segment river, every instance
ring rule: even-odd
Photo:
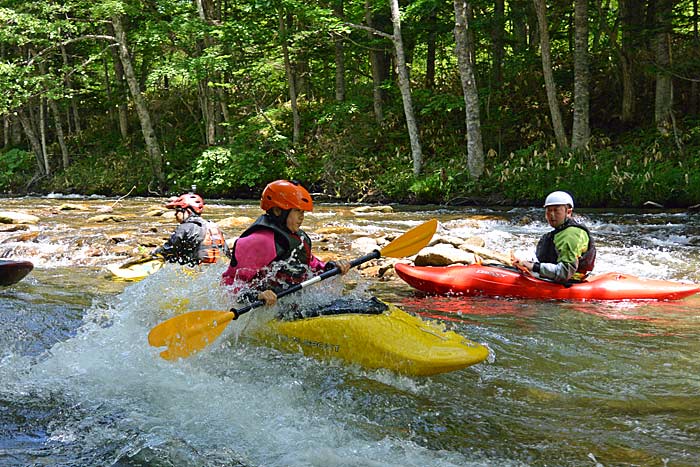
[[[195,275],[172,264],[138,283],[117,282],[105,275],[105,265],[124,262],[133,238],[150,238],[155,244],[175,228],[171,220],[146,216],[164,200],[51,197],[4,198],[2,211],[22,211],[40,216],[40,223],[28,231],[0,232],[0,256],[34,261],[35,270],[21,282],[0,291],[0,466],[19,466],[677,466],[700,466],[700,296],[674,302],[585,303],[483,298],[425,297],[399,280],[366,278],[353,270],[344,282],[449,328],[490,348],[489,361],[459,371],[430,377],[410,377],[317,360],[254,345],[244,338],[253,312],[232,323],[220,341],[193,358],[168,363],[145,340],[150,328],[177,310],[226,309],[231,305],[217,283],[225,265],[216,264]],[[352,237],[382,233],[398,234],[435,216],[440,222],[440,232],[482,237],[490,249],[532,255],[537,238],[546,230],[541,208],[449,208],[434,206],[394,206],[394,213],[354,214],[347,205],[319,204],[303,224],[314,240],[318,256],[361,257],[349,247]],[[646,277],[700,282],[700,218],[687,212],[617,212],[575,210],[596,236],[599,251],[596,272],[616,271]],[[235,216],[256,217],[260,212],[255,203],[217,200],[208,203],[204,216],[217,220]],[[344,283],[336,278],[313,286],[305,295],[339,293]],[[321,241],[315,230],[331,225],[353,228],[354,233]],[[90,219],[109,206],[121,222],[97,222]],[[82,209],[59,210],[66,202],[80,205]],[[233,239],[242,229],[223,230]]]

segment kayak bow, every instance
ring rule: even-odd
[[[33,265],[30,261],[16,260],[0,260],[0,286],[7,286],[15,284],[21,280],[33,270]]]
[[[131,261],[121,265],[111,265],[107,267],[107,269],[115,279],[127,281],[138,281],[158,271],[164,264],[164,260],[162,256],[152,256],[133,261]]]

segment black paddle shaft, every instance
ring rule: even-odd
[[[301,283],[293,285],[287,289],[280,291],[277,295],[278,298],[294,293],[308,286],[339,274],[340,270],[337,266]],[[234,314],[233,321],[241,315],[246,313],[254,309],[265,305],[265,301],[258,300],[240,309],[231,308],[230,311]],[[354,259],[350,262],[351,268],[372,260],[380,258],[381,254],[379,250],[373,250],[373,251],[359,258]]]

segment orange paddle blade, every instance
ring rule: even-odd
[[[150,345],[156,347],[167,347],[167,349],[160,353],[161,357],[167,360],[173,360],[187,357],[197,352],[215,341],[235,315],[231,311],[209,310],[199,310],[176,316],[157,325],[149,332],[148,339]]]
[[[427,246],[436,231],[438,223],[437,219],[433,219],[411,229],[392,241],[388,245],[381,249],[380,254],[386,257],[400,258],[417,254],[423,248]]]

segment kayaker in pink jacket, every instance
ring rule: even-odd
[[[222,282],[228,286],[243,282],[250,288],[236,290],[243,294],[242,298],[249,300],[260,299],[269,307],[277,302],[277,293],[294,284],[300,283],[321,272],[337,267],[344,275],[350,268],[350,263],[345,260],[325,263],[312,254],[310,237],[301,229],[305,211],[313,211],[313,201],[307,190],[297,183],[284,180],[277,180],[267,185],[262,194],[260,207],[266,212],[241,234],[234,244],[230,265],[222,277]]]

